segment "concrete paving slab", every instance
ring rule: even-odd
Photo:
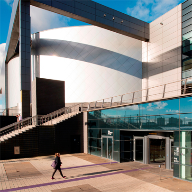
[[[83,184],[85,185],[82,185],[71,187],[64,188],[60,189],[52,190],[52,192],[99,192],[101,191],[97,189],[88,184]]]
[[[67,179],[62,179],[58,171],[55,176],[55,180],[51,180],[51,176],[53,171],[51,164],[54,159],[54,156],[46,156],[31,158],[7,160],[0,161],[0,190],[5,192],[12,191],[33,191],[45,191],[49,192],[54,191],[59,192],[63,190],[73,190],[77,191],[81,189],[85,191],[97,192],[100,191],[121,192],[127,191],[154,192],[167,192],[176,191],[181,192],[185,191],[187,192],[192,190],[192,183],[173,178],[173,172],[164,168],[161,169],[161,181],[158,166],[152,164],[146,165],[138,162],[118,163],[112,163],[111,165],[109,160],[92,155],[84,154],[74,154],[72,155],[68,154],[66,155],[61,155],[62,165],[62,173],[67,176]],[[41,174],[36,175],[35,176],[36,171]],[[17,170],[21,171],[18,176]],[[91,187],[91,190],[88,188]]]

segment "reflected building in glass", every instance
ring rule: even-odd
[[[88,112],[88,153],[106,158],[112,159],[119,162],[138,161],[146,164],[151,163],[165,164],[166,169],[173,169],[174,176],[184,179],[191,180],[192,178],[192,167],[189,169],[192,164],[192,126],[191,122],[192,116],[192,96],[187,97],[182,97],[146,103],[141,103],[139,104],[108,109],[93,111]],[[157,106],[161,106],[160,110]]]

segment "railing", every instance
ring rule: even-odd
[[[43,116],[38,115],[38,116],[31,117],[24,119],[21,121],[10,125],[0,129],[0,136],[4,135],[12,131],[17,130],[18,130],[27,126],[46,125],[52,125],[59,117],[63,118],[68,116],[68,117],[72,116],[70,114],[79,112],[95,110],[105,108],[117,107],[118,106],[126,105],[138,102],[149,101],[168,98],[175,97],[183,95],[187,95],[192,93],[192,77],[183,80],[169,83],[148,88],[149,89],[144,89],[137,91],[120,95],[113,97],[100,100],[92,102],[79,103],[74,105],[70,107],[65,107]]]
[[[22,121],[11,124],[0,129],[0,136],[5,135],[13,131],[16,131],[22,128],[27,126],[32,125],[33,120],[37,118],[35,117],[29,117],[22,120]]]

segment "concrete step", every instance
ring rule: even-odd
[[[64,121],[65,120],[75,116],[80,113],[78,112],[73,112],[69,114],[65,114],[60,116],[56,118],[51,121],[51,120],[45,123],[42,124],[45,125],[57,124]]]
[[[1,136],[0,141],[1,142],[5,141]]]
[[[8,134],[4,135],[1,137],[0,138],[1,143],[2,142],[8,140],[8,139],[16,136],[31,129],[35,127],[36,126],[31,125],[26,127],[25,127],[18,130],[15,130],[11,132]]]

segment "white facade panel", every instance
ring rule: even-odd
[[[10,113],[9,115],[14,115],[20,113],[21,105],[21,96],[20,89],[21,91],[20,82],[20,73],[19,58],[18,56],[10,60],[10,62],[8,64],[8,106]]]
[[[148,47],[148,52],[143,61],[145,68],[143,71],[143,75],[142,86],[146,88],[150,88],[151,87],[169,83],[175,81],[181,81],[181,44],[182,46],[181,37],[181,5],[179,5],[160,17],[154,21],[150,23],[150,42],[145,43]],[[143,49],[142,53],[146,55],[146,46],[142,43]],[[173,87],[181,88],[181,83],[179,82]],[[173,92],[165,96],[173,96],[173,93],[177,95],[181,93],[178,93]],[[154,89],[153,89],[154,93],[159,91]],[[147,94],[143,92],[143,97]],[[150,98],[153,99],[155,98]]]
[[[80,27],[68,27],[40,32],[39,37],[38,50],[40,61],[39,60],[40,72],[40,77],[45,78],[65,81],[65,99],[66,103],[85,102],[90,102],[127,93],[142,89],[142,42],[138,40],[122,35],[94,26],[82,26]]]

